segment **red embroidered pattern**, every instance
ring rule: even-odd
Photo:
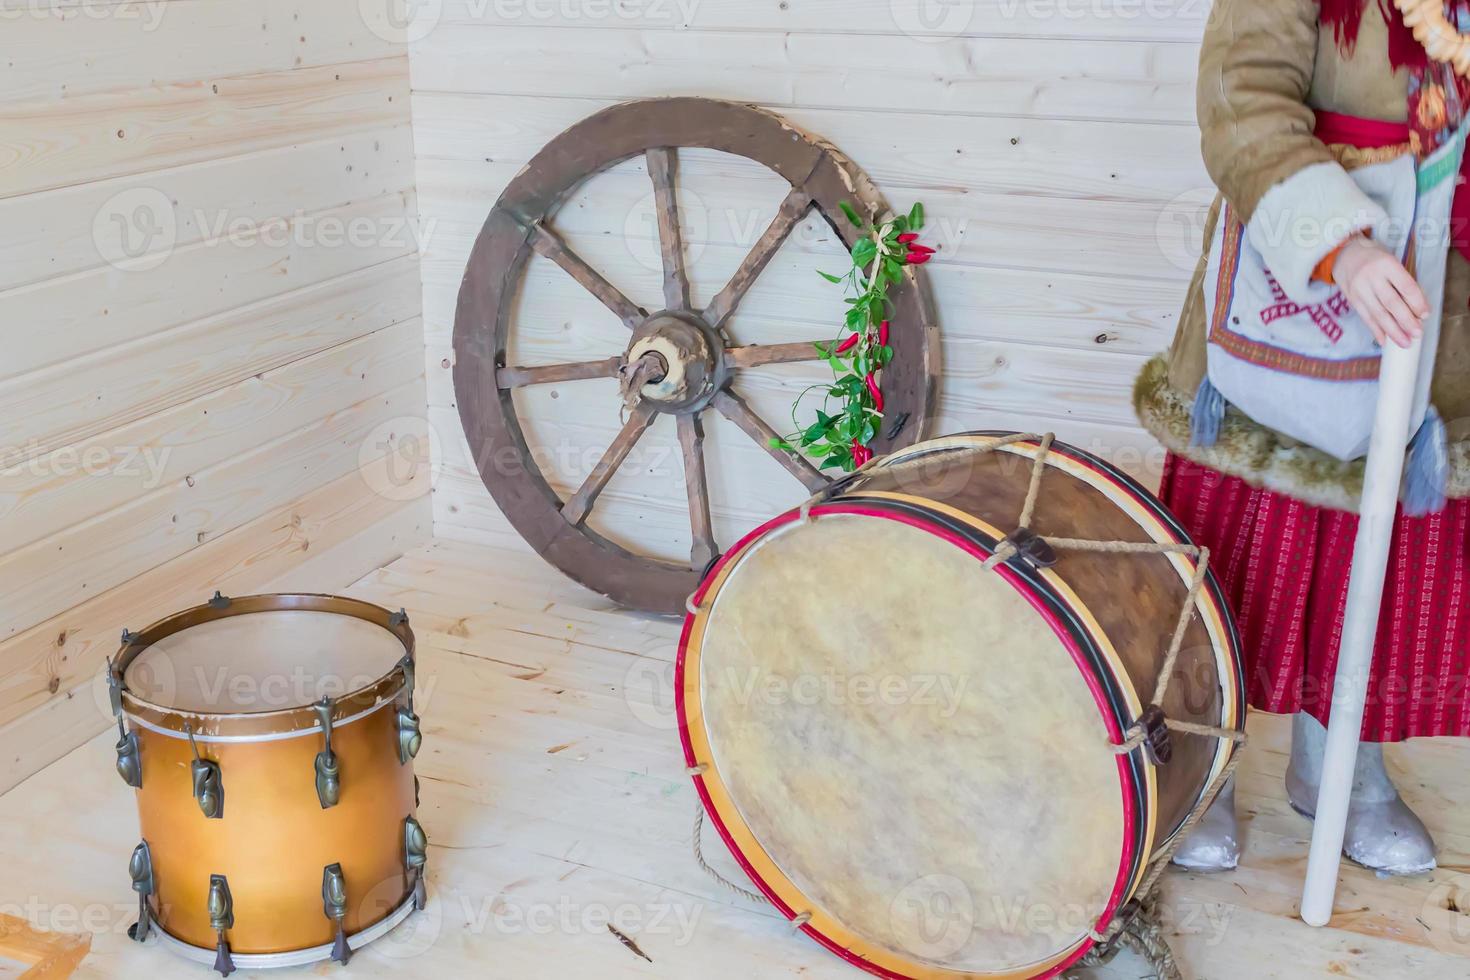
[[[1276,303],[1261,309],[1259,313],[1262,323],[1267,325],[1282,317],[1306,314],[1331,342],[1337,343],[1343,335],[1343,328],[1336,318],[1347,315],[1349,306],[1344,294],[1338,289],[1324,304],[1302,305],[1291,301],[1268,268],[1265,273]]]

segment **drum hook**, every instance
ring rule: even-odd
[[[193,794],[204,816],[209,819],[222,819],[223,805],[223,795],[222,772],[218,763],[212,760],[203,759],[198,750],[192,726],[186,723],[185,730],[194,757],[191,766]]]
[[[312,706],[318,715],[324,738],[324,749],[316,756],[314,764],[316,779],[316,789],[322,809],[332,808],[340,801],[341,780],[340,775],[340,764],[332,748],[332,732],[334,703],[332,699],[324,696],[321,701]]]

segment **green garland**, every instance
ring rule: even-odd
[[[851,472],[872,457],[871,442],[877,437],[883,416],[884,400],[879,380],[882,369],[891,362],[889,287],[902,281],[904,266],[927,263],[935,250],[917,243],[925,219],[922,203],[915,203],[910,213],[890,218],[879,224],[865,222],[847,201],[840,204],[845,218],[861,231],[850,252],[852,266],[843,276],[818,271],[826,281],[846,287],[845,337],[814,345],[833,371],[833,380],[809,387],[797,399],[792,408],[793,433],[771,440],[771,446],[795,453],[803,452],[819,462],[819,466]],[[821,389],[824,393],[822,407],[816,411],[816,421],[804,427],[795,415],[810,392]]]

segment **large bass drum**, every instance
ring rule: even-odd
[[[212,601],[161,620],[137,633],[124,632],[122,649],[108,671],[119,730],[117,769],[137,793],[142,839],[128,865],[140,906],[132,938],[160,943],[227,976],[234,970],[302,965],[330,958],[342,962],[423,905],[427,839],[416,818],[417,788],[412,762],[421,745],[420,722],[414,711],[414,639],[405,615],[349,598],[307,594],[216,597]]]
[[[1244,721],[1243,682],[1234,626],[1215,580],[1198,567],[1202,557],[1157,499],[1121,472],[1082,451],[1040,437],[979,433],[926,442],[888,457],[753,532],[718,562],[689,602],[675,689],[686,759],[707,813],[739,863],[777,908],[814,939],[862,968],[890,978],[1054,976],[1084,955],[1149,877],[1151,865],[1226,772]]]

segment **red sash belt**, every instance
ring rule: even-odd
[[[1375,149],[1409,143],[1410,128],[1407,122],[1393,122],[1371,119],[1317,109],[1314,133],[1325,144],[1344,144],[1363,149]],[[1450,216],[1452,246],[1470,261],[1470,194],[1466,178],[1470,176],[1470,154],[1466,155],[1454,196]]]

